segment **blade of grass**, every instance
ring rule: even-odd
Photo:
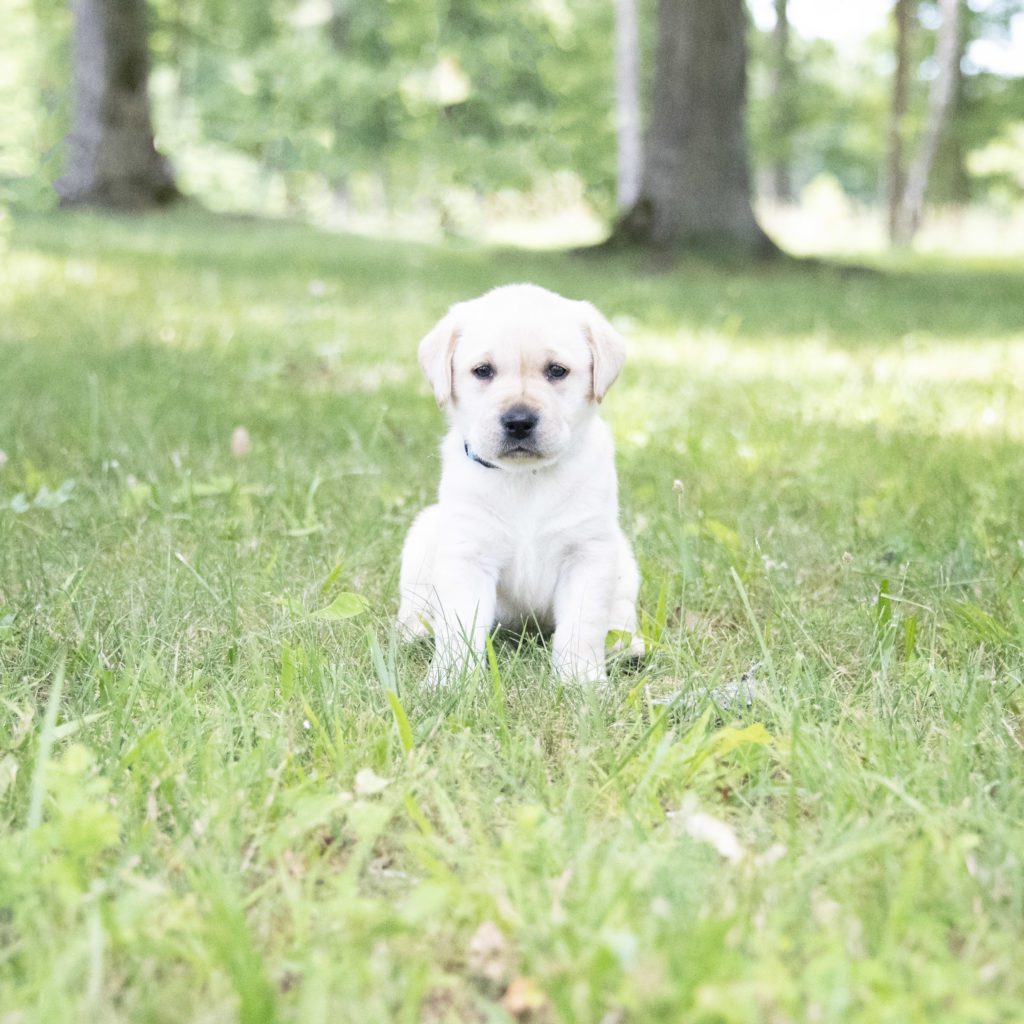
[[[36,828],[41,824],[47,772],[51,758],[56,723],[65,677],[65,661],[62,657],[56,669],[50,691],[49,698],[40,734],[37,756],[30,787],[30,798],[27,819],[27,827],[31,830]]]

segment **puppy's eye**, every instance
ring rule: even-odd
[[[569,370],[560,364],[554,363],[550,363],[547,367],[545,372],[547,377],[552,380],[559,380],[564,378],[569,374]]]
[[[482,364],[473,368],[472,372],[475,377],[481,380],[490,380],[494,375],[494,368],[489,364]]]

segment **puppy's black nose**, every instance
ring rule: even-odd
[[[517,440],[525,439],[534,429],[540,417],[532,410],[524,405],[516,405],[507,410],[501,417],[500,421],[508,436]]]

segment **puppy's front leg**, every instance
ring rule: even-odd
[[[552,645],[553,668],[560,677],[581,682],[601,682],[605,680],[605,646],[614,586],[613,550],[602,547],[579,552],[562,570],[555,596],[555,630]]]
[[[486,638],[494,622],[496,611],[496,576],[477,562],[461,558],[441,555],[438,559],[433,600],[433,621],[435,641],[435,651],[427,679],[429,685],[436,686],[444,685],[467,670],[484,651]]]

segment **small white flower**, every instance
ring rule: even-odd
[[[744,851],[732,827],[704,812],[691,813],[684,821],[685,832],[693,838],[713,846],[720,855],[731,863],[736,863],[744,857]]]
[[[9,460],[6,452],[0,449],[0,469],[4,469],[3,468]]]
[[[370,796],[380,793],[390,784],[389,780],[379,776],[370,768],[363,768],[358,771],[355,778],[354,789],[357,796]]]
[[[786,846],[782,842],[777,842],[755,858],[756,864],[760,867],[770,867],[786,856],[788,851]]]
[[[698,809],[698,802],[694,794],[690,793],[684,799],[679,811],[669,813],[670,818],[679,823],[685,833],[694,839],[712,846],[723,858],[731,863],[737,863],[745,857],[745,851],[732,827],[728,824]]]
[[[665,920],[672,916],[672,907],[668,900],[661,896],[657,896],[651,901],[650,908],[650,912],[654,917]]]

